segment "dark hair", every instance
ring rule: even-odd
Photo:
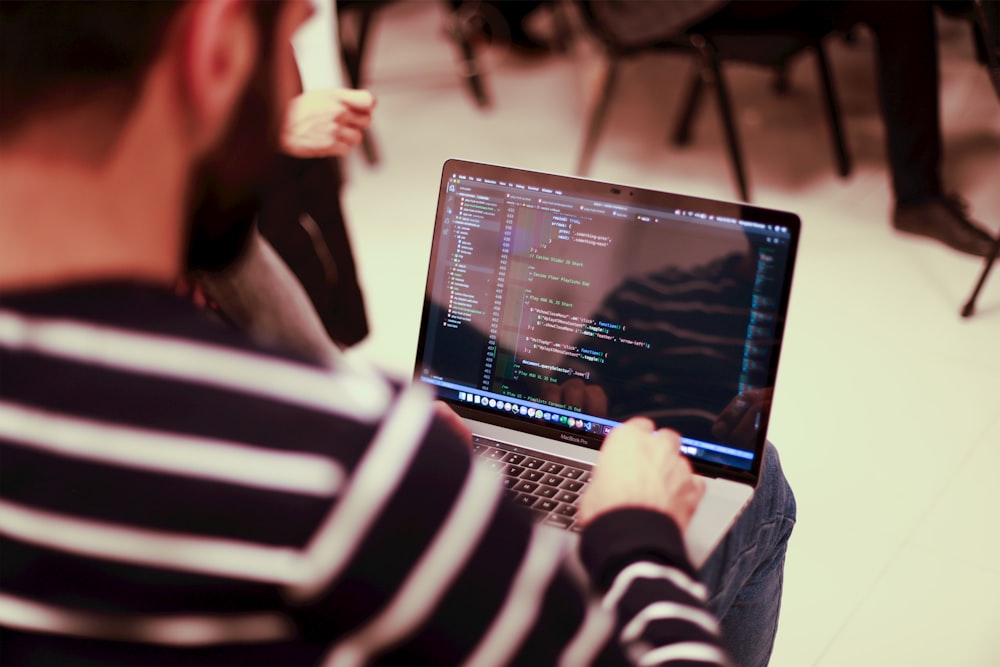
[[[140,91],[143,75],[161,47],[169,26],[185,0],[3,0],[0,4],[0,111],[0,140],[10,137],[24,121],[42,112],[69,107],[98,97],[109,104],[109,111],[124,117],[131,111]]]

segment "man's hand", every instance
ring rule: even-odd
[[[311,158],[335,156],[346,156],[362,139],[362,132],[370,125],[375,98],[368,90],[326,89],[303,93],[292,100],[286,113],[282,139],[282,149],[286,154],[302,158]]]
[[[580,520],[585,524],[605,512],[624,507],[640,507],[655,510],[670,516],[684,533],[704,492],[704,482],[693,474],[690,464],[680,453],[680,439],[676,432],[667,429],[655,430],[653,422],[645,418],[633,418],[613,430],[605,440],[593,472],[593,477],[580,503]]]

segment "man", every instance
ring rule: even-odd
[[[502,500],[499,482],[485,466],[472,465],[463,433],[434,411],[431,397],[417,387],[401,387],[345,359],[330,373],[269,352],[212,323],[171,291],[186,258],[193,218],[199,245],[220,266],[237,257],[251,228],[246,213],[276,147],[280,113],[294,92],[289,37],[309,13],[309,4],[201,0],[177,3],[1,3],[0,8],[0,202],[0,577],[0,662],[7,664],[451,664],[724,663],[716,621],[702,609],[706,589],[696,581],[680,540],[703,489],[678,451],[678,436],[634,419],[609,436],[580,513],[586,521],[579,548],[586,578],[566,555],[565,535],[530,523]],[[750,588],[724,587],[725,607],[741,605]],[[746,565],[721,574],[746,582]]]

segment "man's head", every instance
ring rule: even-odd
[[[37,164],[72,164],[93,172],[112,171],[111,165],[137,143],[149,145],[148,164],[138,163],[133,179],[157,178],[176,162],[183,174],[186,218],[198,221],[201,253],[192,258],[203,264],[226,262],[252,218],[255,194],[271,157],[276,153],[283,111],[298,82],[289,41],[295,29],[311,12],[306,0],[73,1],[5,2],[0,4],[0,146],[5,156],[32,156]],[[59,182],[53,182],[53,196],[59,196]],[[221,242],[222,257],[212,242]],[[157,142],[171,140],[166,149]]]
[[[108,154],[120,128],[141,92],[143,76],[162,47],[172,21],[183,7],[184,2],[132,2],[114,3],[13,1],[0,4],[0,94],[5,102],[0,107],[0,146],[9,147],[18,143],[28,125],[40,119],[90,108],[99,109],[101,122],[67,148],[75,151],[83,158],[98,162]]]

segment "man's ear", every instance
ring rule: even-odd
[[[182,85],[190,104],[192,139],[197,148],[203,149],[215,142],[226,127],[252,73],[259,49],[256,28],[246,0],[194,0],[183,45]]]

